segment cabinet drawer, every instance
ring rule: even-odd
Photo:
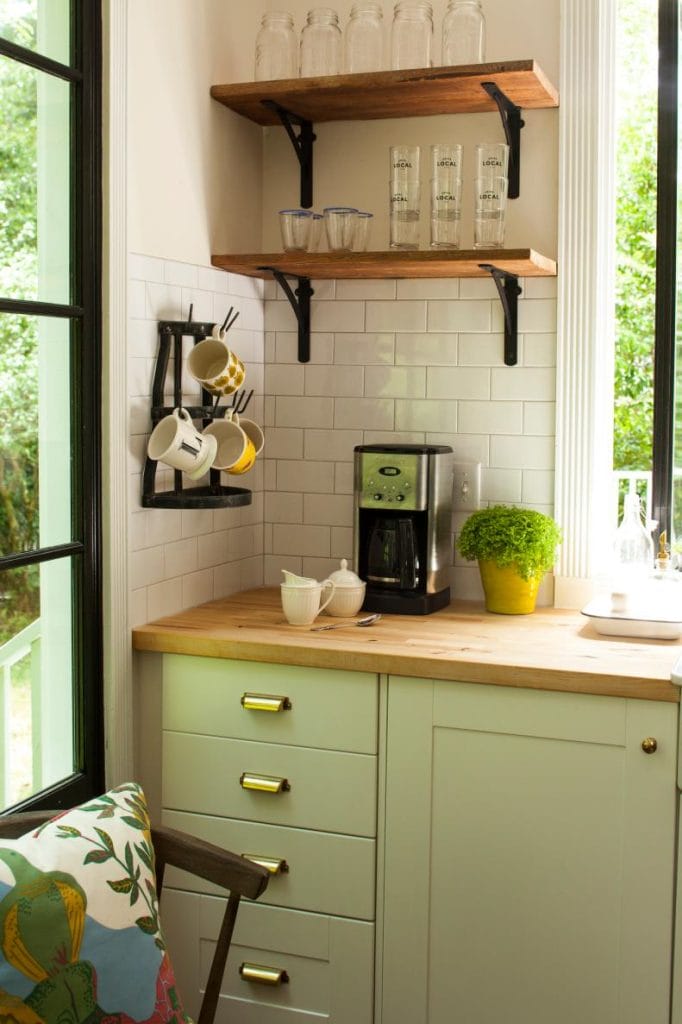
[[[162,803],[165,808],[325,831],[372,837],[376,835],[376,805],[377,769],[375,756],[251,742],[165,731],[163,735],[163,788]],[[286,781],[290,789],[275,793],[246,789],[239,783],[243,773],[258,774]]]
[[[271,875],[267,890],[259,900],[259,905],[267,904],[372,921],[375,915],[375,841],[370,839],[249,822],[164,810],[162,823],[238,853],[264,856],[285,862],[287,870]],[[220,893],[220,889],[191,875],[169,868],[166,873],[167,885],[213,894]]]
[[[316,1019],[334,1024],[371,1024],[373,1014],[374,926],[368,923],[242,902],[226,967],[216,1019],[217,1024],[278,1024]],[[187,1010],[196,1018],[200,993],[205,984],[225,902],[214,897],[166,889],[162,897],[161,916],[180,991]],[[274,987],[243,980],[238,969],[245,962],[285,970],[289,981]]]
[[[378,681],[374,674],[177,655],[164,655],[163,727],[168,730],[365,753],[377,753]],[[285,697],[290,706],[279,711],[260,709],[261,696]],[[244,695],[255,695],[255,707],[247,708],[241,703]]]

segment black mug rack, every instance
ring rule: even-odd
[[[195,345],[212,334],[214,324],[192,321],[192,306],[187,321],[158,321],[159,346],[152,387],[151,421],[153,427],[176,408],[184,408],[193,420],[201,420],[204,427],[216,419],[224,418],[228,410],[243,414],[254,392],[237,391],[232,395],[230,404],[220,405],[221,400],[202,388],[201,395],[202,404],[198,406],[183,406],[182,392],[183,344],[186,337]],[[174,469],[174,486],[172,490],[156,492],[157,462],[146,456],[143,470],[142,491],[142,506],[148,508],[213,508],[245,506],[251,504],[252,494],[248,489],[222,485],[220,470],[209,469],[209,484],[195,487],[183,487],[183,473]],[[171,351],[174,357],[174,405],[164,405],[164,392]],[[231,326],[236,317],[227,325],[229,314],[222,327]]]

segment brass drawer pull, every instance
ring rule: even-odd
[[[240,784],[244,789],[271,793],[275,794],[290,790],[290,784],[286,778],[276,777],[254,773],[244,772],[240,777]]]
[[[243,853],[243,857],[265,868],[270,874],[275,875],[289,872],[289,866],[285,859],[247,853]]]
[[[260,984],[274,986],[289,982],[289,976],[285,970],[251,963],[244,962],[240,965],[239,972],[243,980]]]
[[[656,752],[657,748],[657,740],[653,737],[647,737],[642,741],[641,746],[642,750],[647,754],[652,754]]]
[[[285,696],[281,696],[246,692],[241,696],[241,705],[246,710],[250,710],[272,712],[280,712],[292,709],[292,704],[289,698]]]

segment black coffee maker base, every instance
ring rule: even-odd
[[[393,593],[382,590],[376,590],[368,586],[366,592],[365,600],[362,607],[363,611],[391,614],[424,615],[432,613],[445,607],[450,603],[450,591],[449,587],[435,593]]]

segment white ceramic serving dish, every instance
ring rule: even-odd
[[[647,639],[660,639],[671,640],[678,639],[682,634],[682,621],[679,621],[681,613],[679,609],[675,609],[673,613],[667,613],[659,608],[644,612],[642,608],[630,608],[626,611],[613,611],[610,598],[595,598],[582,609],[582,614],[589,618],[596,631],[604,635],[629,637]]]

